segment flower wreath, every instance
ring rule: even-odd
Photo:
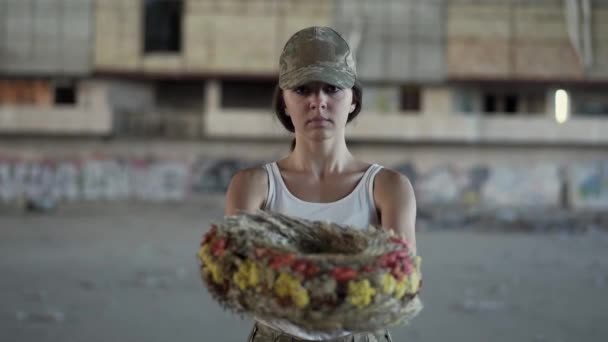
[[[332,223],[306,220],[275,213],[259,212],[226,217],[221,224],[212,224],[210,230],[204,235],[198,254],[202,279],[212,297],[226,309],[241,314],[248,314],[268,320],[279,319],[288,321],[303,329],[325,332],[343,330],[354,332],[374,330],[406,322],[415,316],[423,308],[418,296],[421,285],[420,257],[413,255],[406,241],[385,230],[375,229],[364,231]]]

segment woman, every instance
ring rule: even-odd
[[[279,82],[275,96],[275,110],[278,118],[286,129],[294,133],[295,138],[292,150],[286,158],[263,166],[241,170],[233,176],[226,195],[225,214],[230,215],[262,209],[314,220],[327,220],[364,229],[372,223],[394,231],[409,242],[415,252],[415,222],[416,206],[414,192],[408,179],[398,172],[356,159],[348,150],[345,138],[345,126],[361,112],[362,90],[356,79],[356,70],[353,57],[347,42],[335,31],[326,27],[310,27],[296,33],[288,40],[280,57]],[[250,336],[250,341],[282,341],[305,340],[346,341],[390,341],[390,335],[386,330],[362,334],[338,333],[331,336],[309,333],[283,322],[263,322],[257,321]]]

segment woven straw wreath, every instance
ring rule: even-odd
[[[202,279],[213,298],[224,308],[235,313],[246,314],[266,320],[284,320],[304,330],[319,332],[344,331],[358,332],[375,330],[407,322],[421,311],[422,305],[418,295],[421,285],[420,258],[412,254],[406,241],[397,237],[391,232],[374,227],[366,231],[332,223],[300,219],[280,214],[261,212],[253,214],[244,214],[225,217],[223,222],[212,224],[210,230],[204,235],[198,254]]]

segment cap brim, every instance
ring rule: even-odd
[[[307,83],[314,82],[323,82],[342,88],[352,88],[355,83],[355,75],[345,70],[336,69],[335,67],[325,66],[309,66],[298,69],[282,76],[279,81],[280,88],[285,89],[292,89]]]

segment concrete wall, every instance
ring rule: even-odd
[[[570,201],[574,206],[579,207],[601,209],[608,208],[608,162],[595,161],[581,164],[572,167],[569,174],[570,196]]]
[[[140,57],[142,46],[142,31],[141,4],[140,0],[95,0],[95,11],[94,20],[95,34],[94,57],[94,69],[101,69],[110,68],[114,70],[138,70],[141,64]]]
[[[604,79],[608,78],[608,3],[604,1],[593,1],[594,7],[591,20],[592,24],[592,46],[594,53],[593,60],[593,64],[589,73],[589,78],[600,78]]]
[[[0,58],[0,72],[7,74],[30,75],[85,75],[91,72],[92,30],[91,20],[93,11],[93,0],[0,0]]]
[[[183,24],[184,36],[183,52],[175,54],[143,54],[141,43],[142,13],[140,0],[97,0],[95,67],[102,71],[136,71],[170,73],[212,73],[248,75],[274,75],[277,71],[279,55],[287,39],[298,30],[311,25],[334,26],[348,39],[356,50],[360,75],[363,80],[402,81],[408,80],[421,81],[438,80],[443,78],[443,1],[434,1],[427,4],[412,0],[404,1],[390,0],[385,6],[367,1],[323,0],[300,1],[294,0],[234,0],[222,2],[207,0],[190,0],[185,2],[186,7]]]
[[[338,0],[336,6],[334,26],[347,37],[356,50],[359,75],[363,80],[396,82],[409,81],[431,81],[444,79],[444,73],[444,1],[391,0],[382,2]]]
[[[581,79],[584,75],[584,68],[568,37],[563,2],[558,0],[542,0],[530,2],[512,1],[494,1],[480,2],[468,0],[455,0],[449,2],[447,8],[447,63],[448,75],[453,78],[508,79]]]
[[[460,114],[440,115],[407,115],[395,113],[379,113],[365,112],[351,123],[347,128],[349,138],[363,141],[406,142],[427,142],[496,143],[531,144],[579,144],[602,145],[608,144],[608,122],[600,118],[574,118],[561,125],[550,117],[519,118],[515,117],[485,117],[478,114],[464,115]],[[207,113],[205,126],[207,136],[214,137],[279,137],[284,135],[283,130],[270,113],[249,111],[219,111]]]
[[[96,69],[104,71],[144,71],[154,73],[212,73],[270,75],[276,73],[278,56],[287,38],[298,29],[312,25],[327,25],[337,27],[356,48],[361,78],[370,81],[407,82],[415,81],[424,82],[444,80],[447,75],[454,78],[579,79],[584,77],[606,79],[608,72],[608,25],[608,7],[603,1],[593,1],[591,28],[594,63],[587,71],[582,65],[568,37],[562,0],[516,1],[437,0],[425,2],[410,0],[391,0],[381,4],[370,1],[334,0],[330,1],[264,0],[186,0],[183,27],[183,51],[179,54],[142,54],[142,0],[1,0],[0,8],[0,71],[12,74],[85,74],[90,72],[92,61]]]
[[[191,0],[185,1],[183,25],[183,47],[181,53],[173,54],[144,54],[142,44],[142,0],[97,0],[96,29],[95,67],[102,71],[130,71],[160,73],[210,73],[268,75],[276,73],[280,52],[290,34],[303,27],[314,25],[330,25],[334,2],[318,0],[304,2],[293,0],[276,1],[272,0],[233,0],[229,1]]]
[[[133,199],[158,201],[183,200],[198,196],[222,193],[236,170],[278,159],[286,154],[289,145],[286,139],[276,143],[242,143],[216,142],[192,143],[157,141],[102,142],[94,141],[11,141],[0,146],[0,202],[12,202],[26,197],[59,199],[68,201]],[[608,152],[597,148],[529,148],[502,146],[482,148],[459,145],[445,146],[369,145],[352,145],[352,151],[357,157],[393,168],[407,175],[413,183],[420,209],[436,205],[466,205],[486,207],[516,207],[533,208],[569,206],[576,209],[608,209],[608,182],[606,176]]]

